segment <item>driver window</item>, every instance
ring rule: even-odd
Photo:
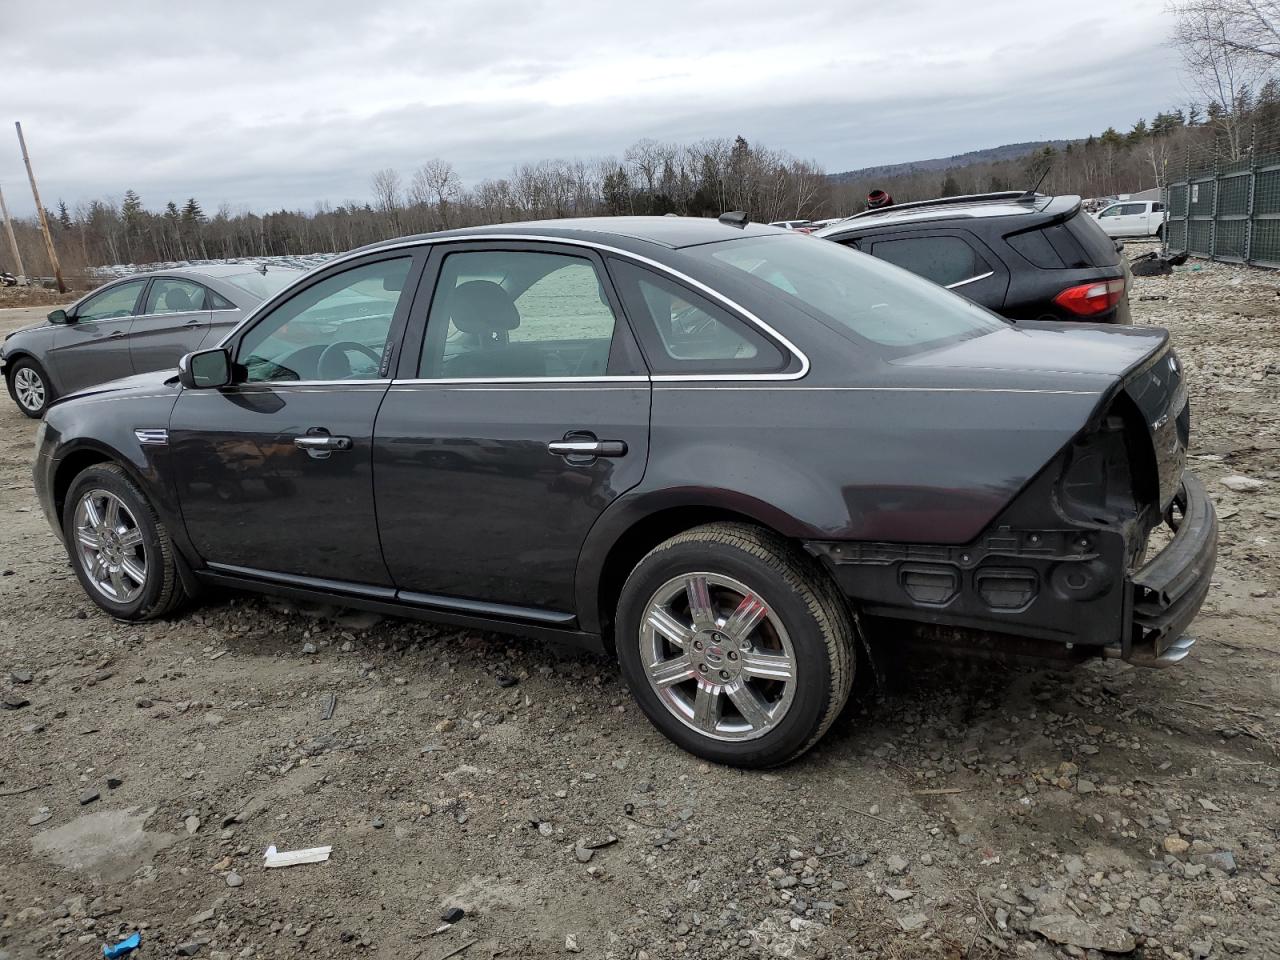
[[[381,362],[394,315],[403,292],[412,260],[408,257],[373,262],[342,272],[310,286],[269,313],[242,338],[236,362],[245,368],[248,382],[369,380],[379,378]]]
[[[138,280],[116,285],[86,301],[76,312],[76,317],[79,322],[118,318],[132,315],[140,293],[145,281]]]

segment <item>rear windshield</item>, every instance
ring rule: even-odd
[[[268,268],[265,273],[253,269],[242,273],[228,275],[222,278],[228,283],[248,293],[259,300],[264,300],[278,292],[302,276],[302,271],[290,269]]]
[[[1091,217],[1078,213],[1064,223],[1066,228],[1083,249],[1091,264],[1095,266],[1110,266],[1120,263],[1121,256],[1114,239],[1108,237],[1100,225]]]
[[[762,287],[781,294],[812,316],[900,355],[1003,329],[1005,321],[973,303],[903,269],[828,240],[796,234],[741,239],[689,248],[683,251],[696,258],[741,271]]]

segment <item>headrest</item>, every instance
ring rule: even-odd
[[[164,294],[165,305],[170,311],[178,312],[194,310],[191,298],[184,288],[177,286],[172,286]]]
[[[511,297],[498,283],[486,280],[472,280],[462,284],[453,291],[449,301],[450,314],[454,325],[459,331],[482,336],[498,332],[508,332],[518,328],[520,319]]]

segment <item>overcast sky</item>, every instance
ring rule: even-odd
[[[945,0],[766,0],[450,0],[327,0],[149,4],[92,0],[7,0],[0,23],[4,63],[0,89],[0,178],[12,213],[34,211],[11,121],[22,120],[46,207],[138,191],[150,209],[195,195],[210,214],[222,203],[259,210],[369,199],[372,171],[393,166],[406,175],[430,156],[449,159],[467,184],[507,174],[516,162],[619,154],[641,136],[680,141],[737,135],[817,161],[829,172],[946,155],[1017,141],[1083,136],[1111,125],[1123,127],[1187,99],[1167,37],[1164,0],[994,0],[963,4]]]

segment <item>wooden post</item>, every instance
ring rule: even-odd
[[[20,278],[25,278],[25,272],[16,239],[4,200],[2,190],[0,190],[0,213],[3,217],[4,224],[13,258],[16,264],[17,274]]]
[[[25,143],[20,122],[15,122],[18,137],[24,162],[29,178],[38,217],[44,237],[48,256],[52,265],[57,288],[60,293],[65,293],[67,289],[63,279],[60,265],[53,242],[45,210],[41,201]]]

